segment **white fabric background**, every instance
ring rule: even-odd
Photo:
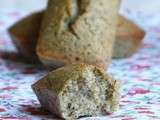
[[[154,38],[158,36],[152,36],[148,37],[145,41],[145,44],[143,44],[142,48],[136,55],[131,58],[124,60],[117,61],[113,61],[110,72],[114,74],[118,77],[116,78],[121,78],[126,83],[123,87],[124,91],[123,90],[123,95],[127,95],[127,93],[132,94],[136,93],[136,89],[132,89],[135,87],[140,87],[139,91],[142,90],[145,92],[148,90],[152,91],[144,95],[137,94],[136,96],[127,96],[123,98],[123,100],[132,101],[133,103],[129,102],[129,104],[122,102],[123,108],[114,116],[118,115],[124,118],[123,120],[128,120],[133,118],[137,118],[137,120],[153,120],[160,118],[159,110],[159,99],[160,101],[159,94],[160,89],[155,83],[159,84],[159,80],[160,76],[159,73],[160,63],[159,59],[157,59],[160,55],[160,48],[158,43],[160,39]],[[37,71],[37,68],[32,71],[32,70],[28,64],[23,64],[18,62],[12,61],[7,61],[0,58],[0,68],[1,72],[0,77],[2,82],[0,82],[0,87],[8,86],[9,85],[19,87],[15,91],[11,91],[13,98],[8,100],[0,101],[5,108],[7,102],[12,109],[10,109],[3,114],[9,114],[17,116],[25,115],[30,116],[28,112],[26,113],[20,113],[18,108],[23,108],[18,104],[21,103],[28,105],[32,105],[34,99],[37,100],[35,96],[32,92],[30,88],[31,82],[36,79],[37,80],[42,71],[35,73],[33,72]],[[141,26],[147,29],[154,26],[160,26],[160,0],[124,0],[122,6],[121,12],[127,16],[131,19],[138,22]],[[44,8],[46,4],[46,0],[0,0],[0,23],[5,25],[0,26],[0,30],[4,30],[6,26],[7,27],[12,24],[17,20],[17,15],[15,18],[9,14],[17,14],[13,12],[20,11],[21,16],[19,18],[28,14],[33,11]],[[8,36],[2,32],[0,32],[0,50],[2,46],[4,50],[9,48],[6,47],[11,47],[11,42],[6,42],[5,40],[9,40]],[[138,107],[146,107],[146,104],[151,112],[155,113],[155,116],[153,116],[153,119],[149,119],[144,112],[143,115],[134,110]],[[105,120],[108,118],[104,117],[102,118],[98,118],[96,119],[92,118],[91,120]],[[33,120],[40,120],[43,118],[40,116],[33,116],[31,117],[37,117]],[[10,92],[4,90],[0,92],[5,94]],[[24,98],[24,101],[19,101],[18,98]],[[116,120],[120,120],[119,116],[118,118],[113,119]],[[135,102],[139,101],[140,104]],[[28,74],[24,74],[25,71]],[[87,118],[83,120],[89,120]],[[3,42],[5,41],[5,45]],[[27,72],[31,72],[30,74]],[[152,102],[152,104],[149,103]]]

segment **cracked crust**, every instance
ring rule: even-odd
[[[120,81],[114,79],[108,75],[106,75],[104,71],[94,66],[83,64],[73,64],[75,65],[71,65],[60,68],[54,71],[49,73],[48,75],[37,82],[33,85],[32,86],[32,87],[36,94],[42,106],[46,109],[50,111],[58,116],[67,120],[74,120],[77,118],[84,116],[97,116],[106,115],[107,112],[112,112],[116,111],[119,107],[120,93]]]
[[[67,0],[49,0],[47,11],[45,13],[43,21],[37,47],[37,53],[40,58],[46,65],[50,66],[50,62],[54,65],[58,62],[60,65],[83,62],[101,67],[105,69],[109,64],[111,60],[112,54],[112,48],[114,41],[118,14],[119,4],[120,0],[111,0],[113,1],[107,0]],[[49,60],[49,65],[48,63]]]
[[[113,57],[116,58],[121,58],[128,57],[132,56],[136,51],[137,53],[137,51],[141,44],[143,40],[145,33],[144,31],[132,22],[128,20],[121,16],[119,18],[118,30],[117,30],[115,46],[114,47]]]
[[[37,41],[38,37],[37,33],[39,32],[40,24],[40,22],[44,13],[44,11],[40,12],[38,12],[26,17],[19,22],[17,23],[9,29],[10,34],[12,37],[15,44],[25,57],[26,55],[28,59],[29,58],[34,58],[36,62],[37,62],[37,58],[35,59],[34,57],[36,56],[35,51],[35,44]],[[118,31],[116,35],[117,36],[116,39],[115,51],[113,56],[114,58],[118,58],[129,57],[130,56],[137,51],[143,39],[144,35],[144,31],[139,28],[134,24],[130,22],[121,16],[120,17],[118,28]],[[45,60],[43,59],[41,60],[56,68],[64,65],[64,63],[62,62],[51,60]],[[27,24],[27,28],[25,27],[26,25],[24,24],[29,23],[26,21],[30,21],[30,23],[37,23],[35,24]],[[124,25],[127,25],[128,23],[128,27],[124,27]],[[85,11],[84,8],[82,13]],[[34,32],[31,31],[35,30],[34,31]],[[23,30],[21,29],[24,28]],[[50,62],[53,61],[55,62]],[[129,27],[130,29],[128,29]],[[128,31],[130,30],[130,32]],[[53,64],[54,63],[56,64]]]

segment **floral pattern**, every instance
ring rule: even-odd
[[[103,117],[89,118],[82,118],[85,120],[105,120],[109,119],[118,120],[160,120],[160,57],[160,44],[156,44],[160,42],[160,39],[157,33],[159,32],[160,28],[155,26],[154,25],[153,29],[149,29],[142,45],[138,53],[131,57],[126,59],[114,60],[108,71],[111,74],[116,78],[121,80],[123,84],[122,89],[122,97],[120,103],[120,110],[117,112],[112,114],[110,113]],[[12,43],[10,38],[6,30],[11,21],[15,21],[19,19],[24,15],[24,11],[17,10],[1,14],[0,11],[0,120],[49,120],[49,119],[53,120],[54,116],[40,108],[40,105],[36,97],[31,88],[31,85],[45,75],[47,72],[42,65],[32,65],[24,62],[25,60],[18,55],[15,48]],[[138,22],[143,26],[145,26],[145,20],[150,16],[145,16],[140,12],[133,13],[126,8],[124,12],[127,16],[128,15]],[[138,16],[142,15],[141,17]]]

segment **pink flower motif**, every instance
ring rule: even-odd
[[[135,88],[131,89],[128,93],[128,95],[135,96],[133,95],[142,94],[146,94],[150,92],[150,90],[146,90],[142,88]]]
[[[156,83],[152,83],[152,85],[160,86],[160,82],[154,82]]]
[[[139,102],[135,101],[126,100],[122,100],[121,102],[131,104],[129,103],[134,104],[139,104]]]
[[[25,112],[28,112],[33,115],[48,115],[49,114],[48,111],[45,111],[39,107],[30,105],[19,105],[23,108],[20,109]]]
[[[4,26],[5,24],[5,22],[4,21],[0,21],[0,26]]]
[[[9,86],[2,88],[2,90],[13,90],[17,89],[17,87]]]
[[[5,112],[6,110],[5,109],[0,107],[0,112]]]
[[[130,117],[121,119],[122,120],[135,120],[137,118],[131,118]]]
[[[26,118],[22,117],[24,118],[20,117],[0,117],[0,120],[32,120],[28,118]]]
[[[150,108],[140,107],[138,107],[134,109],[138,110],[148,110]]]
[[[140,70],[149,69],[151,66],[148,64],[144,64],[142,65],[135,65],[131,66],[131,70],[140,71]]]
[[[148,111],[139,111],[139,113],[148,114],[152,114],[153,116],[154,112]]]
[[[154,45],[152,44],[143,43],[142,46],[142,48],[154,48]]]
[[[0,99],[11,99],[12,98],[11,95],[7,94],[3,94],[5,95],[0,95]]]
[[[8,14],[8,15],[12,17],[19,18],[21,16],[20,12],[16,11],[14,12],[12,12]]]

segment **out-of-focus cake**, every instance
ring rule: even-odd
[[[37,62],[38,58],[36,54],[35,48],[36,48],[37,41],[39,34],[41,21],[43,14],[43,12],[36,12],[38,13],[33,13],[33,14],[26,17],[19,21],[15,24],[9,28],[9,32],[12,38],[13,42],[18,49],[19,51],[23,56],[27,58],[27,60],[32,61],[33,63],[33,61]]]
[[[115,45],[114,47],[113,58],[121,58],[128,57],[132,56],[136,51],[137,53],[137,51],[141,44],[143,40],[145,34],[144,30],[143,30],[135,24],[129,20],[128,20],[125,18],[121,16],[119,18],[119,22],[117,30]]]

